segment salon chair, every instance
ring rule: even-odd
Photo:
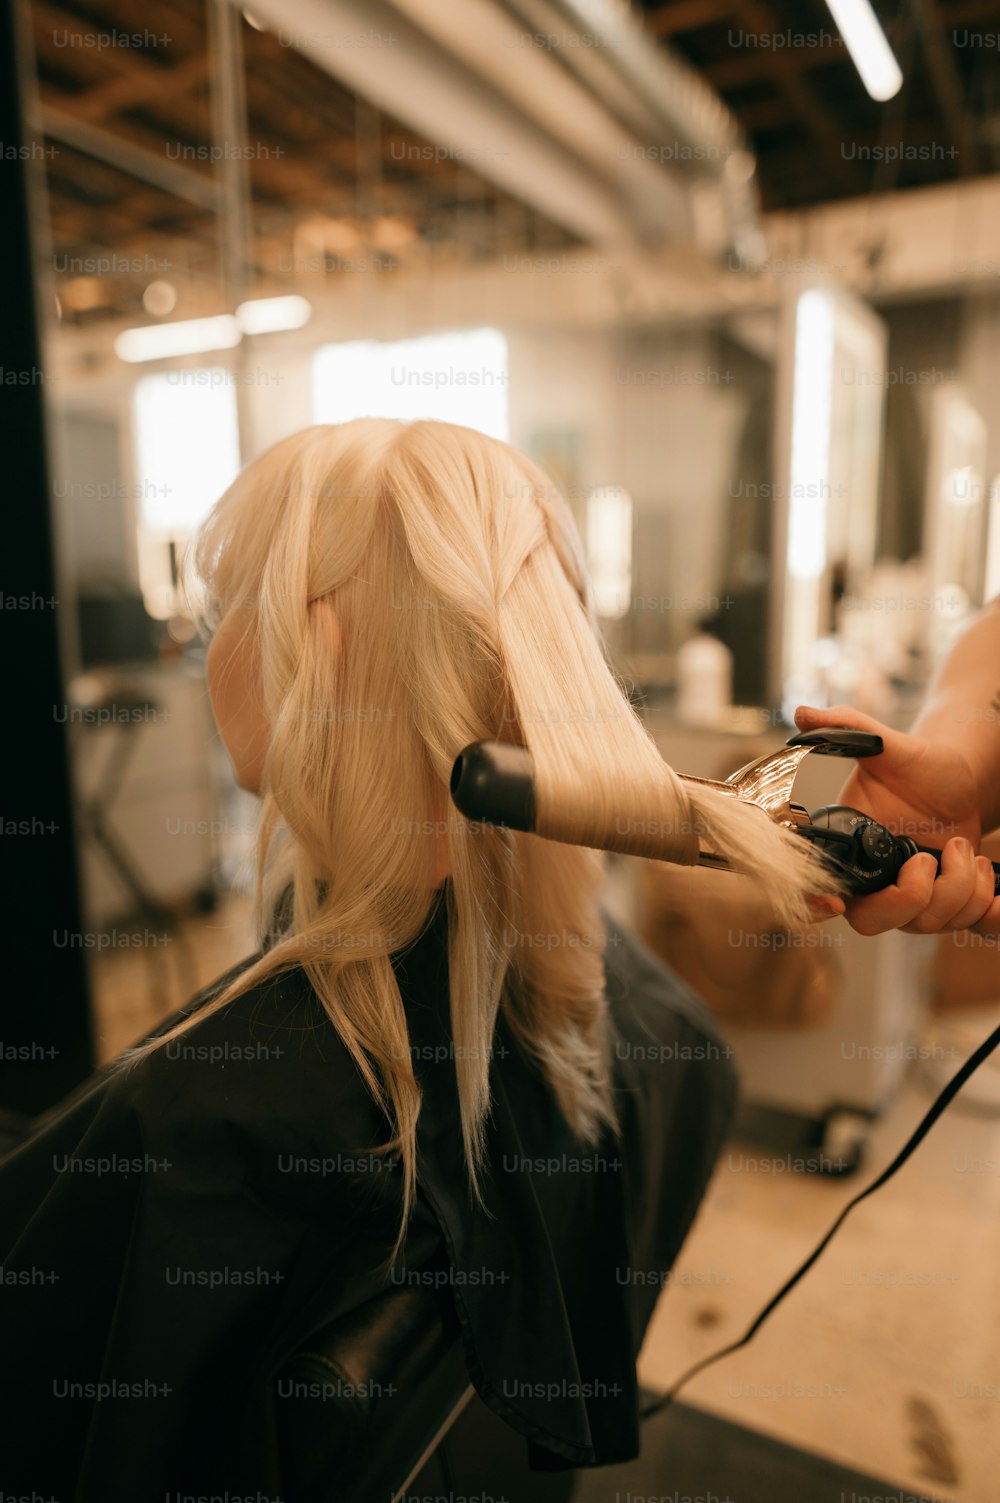
[[[518,1498],[518,1503],[565,1503],[574,1492],[574,1472],[532,1472],[527,1465],[525,1440],[495,1417],[475,1394],[466,1372],[461,1335],[448,1293],[442,1288],[399,1286],[315,1332],[286,1362],[278,1378],[326,1388],[328,1397],[297,1398],[277,1405],[285,1503],[389,1503],[410,1494],[445,1496],[455,1492]]]
[[[279,1378],[308,1386],[316,1395],[278,1404],[280,1444],[286,1503],[363,1503],[376,1498],[388,1503],[402,1494],[472,1397],[457,1321],[445,1289],[398,1286],[317,1331],[286,1361]]]

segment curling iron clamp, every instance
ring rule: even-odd
[[[799,763],[809,754],[858,759],[879,755],[884,748],[880,735],[848,728],[825,727],[792,736],[781,750],[753,760],[721,782],[678,774],[681,783],[699,785],[758,807],[767,817],[809,840],[852,896],[873,893],[894,883],[903,864],[918,851],[934,855],[940,867],[941,851],[918,844],[907,836],[897,835],[862,812],[842,805],[829,805],[810,812],[791,798]],[[527,832],[536,832],[537,810],[531,754],[524,746],[498,741],[480,741],[467,746],[455,760],[451,777],[451,796],[456,806],[467,818]],[[600,848],[670,860],[672,851],[654,826],[645,830],[642,820],[627,820],[625,832],[608,830],[599,841]],[[696,865],[731,870],[728,862],[699,840]],[[550,818],[549,838],[573,840],[572,833],[562,834]],[[1000,866],[994,862],[994,892],[1000,895]]]

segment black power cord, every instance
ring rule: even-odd
[[[887,1183],[910,1157],[970,1077],[1000,1044],[1000,1027],[997,1027],[963,1064],[935,1100],[907,1141],[886,1169],[869,1185],[848,1202],[814,1250],[794,1272],[758,1314],[744,1335],[736,1341],[700,1360],[686,1371],[667,1392],[641,1410],[641,1418],[647,1419],[669,1407],[680,1391],[701,1371],[746,1346],[771,1314],[817,1261],[853,1209]]]

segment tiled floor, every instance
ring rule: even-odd
[[[894,1182],[858,1208],[821,1260],[749,1347],[699,1377],[684,1392],[684,1400],[887,1480],[885,1498],[901,1503],[908,1493],[960,1503],[996,1503],[1000,1487],[1000,1117],[951,1109]],[[760,1156],[736,1143],[724,1152],[710,1191],[650,1330],[641,1362],[642,1379],[650,1388],[664,1389],[694,1360],[736,1338],[821,1235],[848,1198],[889,1161],[932,1099],[928,1083],[912,1080],[873,1132],[866,1170],[854,1181],[769,1173],[748,1162]],[[110,1059],[165,1013],[253,948],[248,899],[232,898],[214,914],[186,922],[194,976],[185,976],[176,951],[155,961],[163,995],[158,1008],[150,1000],[150,963],[134,949],[105,952],[94,967],[101,1058]],[[966,1019],[948,1016],[973,1039],[984,1037],[999,1019],[982,1007]]]

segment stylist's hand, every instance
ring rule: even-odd
[[[890,729],[848,705],[822,709],[801,706],[794,717],[800,731],[836,726],[875,732],[883,738],[883,754],[858,761],[840,793],[839,802],[871,816],[896,834],[908,835],[919,844],[943,850],[940,876],[933,856],[918,853],[902,866],[895,884],[867,897],[846,899],[846,919],[857,932],[871,936],[897,927],[913,933],[930,933],[975,927],[981,932],[1000,933],[1000,898],[995,898],[992,861],[977,855],[981,836],[978,796],[974,775],[964,756],[956,748]]]

